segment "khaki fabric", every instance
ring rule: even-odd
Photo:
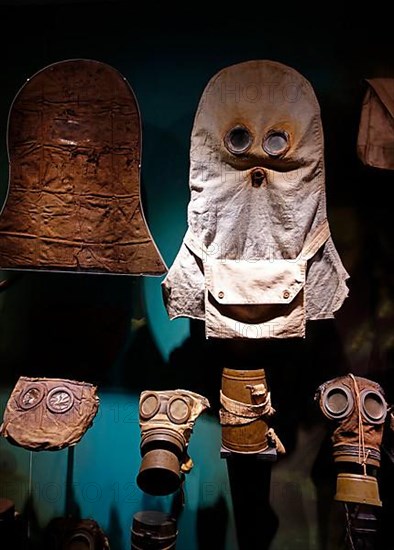
[[[21,376],[17,382],[6,405],[2,424],[0,428],[0,434],[14,444],[33,451],[52,450],[59,450],[77,443],[91,426],[98,410],[99,404],[99,399],[96,393],[98,388],[91,384],[72,380],[51,378],[32,378]]]
[[[270,393],[266,388],[264,384],[253,386],[249,386],[253,403],[246,403],[236,400],[230,398],[225,395],[221,389],[220,394],[220,402],[222,406],[219,411],[220,424],[233,426],[249,424],[260,418],[268,417],[274,414],[275,411],[271,404],[271,397]]]
[[[180,249],[162,285],[164,302],[171,319],[185,316],[206,321],[206,337],[231,338],[272,338],[305,337],[305,321],[332,318],[348,294],[346,281],[348,277],[330,236],[326,212],[323,136],[319,106],[310,83],[295,70],[280,63],[257,59],[225,68],[212,78],[203,92],[195,118],[191,138],[190,161],[190,201],[188,207],[188,229]],[[251,141],[246,153],[234,154],[228,149],[228,136],[237,128],[247,129]],[[266,139],[275,132],[287,137],[287,147],[283,154],[272,156],[266,150]],[[309,239],[315,243],[311,253],[303,254]],[[314,241],[322,226],[326,234],[320,233],[320,241]]]
[[[140,194],[141,124],[138,104],[131,88],[123,76],[112,67],[97,61],[78,59],[59,62],[44,68],[27,81],[16,96],[10,110],[7,142],[10,165],[8,194],[0,216],[0,269],[69,271],[142,275],[160,275],[166,273],[166,267],[154,242],[144,217]]]
[[[254,261],[211,259],[207,249],[201,253],[196,246],[196,240],[189,231],[184,240],[189,249],[203,260],[205,275],[205,324],[207,337],[242,338],[254,338],[305,337],[305,285],[308,259],[312,258],[329,237],[329,228],[326,220],[309,235],[299,256],[293,260],[258,260]]]
[[[366,79],[367,88],[364,97],[361,111],[357,143],[357,153],[360,159],[365,165],[378,168],[390,170],[394,170],[394,78],[374,78],[372,79]]]

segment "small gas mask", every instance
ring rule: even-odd
[[[343,472],[338,474],[336,500],[364,503],[380,506],[376,478],[367,474],[367,466],[379,467],[381,454],[380,448],[383,435],[384,424],[387,414],[388,408],[383,391],[379,384],[365,378],[350,375],[339,377],[322,384],[318,389],[315,396],[324,415],[329,419],[335,421],[335,427],[331,437],[333,448],[334,462],[343,464],[351,463],[360,465],[363,475]]]
[[[15,386],[7,403],[0,431],[0,435],[8,439],[10,443],[33,451],[52,450],[59,450],[77,443],[92,424],[94,418],[98,411],[99,399],[96,394],[97,387],[88,383],[65,379],[45,378],[31,378],[21,376]]]
[[[139,414],[141,433],[141,441],[140,445],[142,460],[136,483],[144,492],[154,495],[163,495],[175,492],[181,485],[182,475],[189,472],[194,464],[188,455],[187,450],[194,424],[199,415],[211,405],[206,398],[196,393],[179,389],[163,391],[143,391],[140,397]]]

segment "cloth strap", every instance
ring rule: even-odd
[[[329,238],[330,236],[330,231],[327,219],[325,219],[322,223],[317,226],[311,233],[309,233],[304,243],[302,250],[295,260],[308,260],[312,258]],[[209,248],[205,246],[203,242],[194,234],[190,228],[189,228],[186,233],[183,241],[189,250],[204,262],[211,254]]]
[[[260,418],[272,415],[275,412],[271,404],[270,392],[266,392],[266,398],[262,403],[256,404],[250,404],[237,401],[225,396],[221,390],[220,393],[220,401],[223,407],[219,412],[221,425],[246,425]],[[251,392],[253,396],[254,386],[250,386]]]

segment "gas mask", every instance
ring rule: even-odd
[[[310,83],[294,69],[273,61],[257,60],[233,65],[222,70],[211,79],[203,92],[194,121],[191,139],[190,162],[190,201],[188,207],[188,229],[178,254],[162,284],[164,300],[170,319],[185,316],[205,321],[206,337],[227,338],[275,338],[304,337],[306,320],[332,318],[347,296],[346,273],[331,238],[326,212],[323,137],[319,106]]]
[[[353,469],[358,467],[362,474],[342,472],[338,474],[336,500],[370,504],[380,506],[377,483],[374,476],[367,475],[367,467],[379,468],[381,453],[380,448],[382,441],[384,426],[388,408],[382,388],[374,381],[352,375],[348,375],[333,379],[321,385],[318,389],[315,396],[324,415],[336,423],[331,437],[334,461],[342,466],[352,463]]]
[[[44,550],[110,550],[109,539],[96,521],[90,518],[86,519],[79,519],[70,517],[64,518],[59,517],[51,520],[44,531]]]
[[[10,443],[32,451],[53,450],[59,450],[76,444],[91,426],[98,410],[99,404],[99,399],[96,393],[97,387],[88,383],[65,379],[20,377],[15,386],[7,403],[0,431],[0,435],[8,439]]]
[[[206,398],[196,393],[180,389],[164,391],[145,391],[140,394],[139,414],[141,433],[141,442],[140,446],[142,459],[140,468],[137,478],[137,483],[141,490],[151,495],[166,495],[174,492],[181,486],[182,475],[189,472],[194,464],[187,453],[189,442],[195,422],[199,415],[211,405]]]
[[[141,126],[139,109],[134,93],[124,77],[111,66],[92,60],[76,59],[55,63],[43,69],[31,77],[16,95],[9,113],[7,141],[10,167],[8,196],[0,216],[0,269],[73,271],[78,272],[161,275],[166,268],[149,231],[142,209],[140,191]]]

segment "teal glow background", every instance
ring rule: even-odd
[[[358,24],[336,13],[310,23],[298,12],[284,14],[282,5],[274,10],[244,6],[224,10],[220,17],[213,17],[200,5],[188,6],[185,13],[171,11],[167,4],[141,4],[138,16],[128,2],[111,2],[0,6],[0,22],[13,38],[1,36],[0,143],[0,180],[3,199],[7,184],[6,128],[8,109],[20,86],[37,71],[53,62],[74,58],[94,59],[111,64],[127,78],[137,97],[143,122],[142,193],[144,211],[154,238],[169,267],[180,246],[186,226],[190,134],[198,101],[210,77],[227,65],[251,59],[273,59],[294,67],[312,82],[321,105],[326,142],[328,212],[335,243],[352,278],[352,299],[337,316],[341,353],[332,352],[331,342],[312,335],[312,354],[300,376],[302,384],[322,368],[325,354],[335,367],[344,357],[348,370],[391,382],[392,365],[389,321],[378,331],[374,306],[369,298],[380,281],[365,279],[365,259],[374,264],[367,242],[386,243],[385,259],[391,256],[391,233],[384,205],[374,195],[355,155],[355,143],[362,92],[362,78],[392,70],[392,48],[386,47],[392,32],[385,33],[382,21],[370,15]],[[172,497],[148,497],[135,486],[139,463],[138,397],[141,390],[167,387],[204,388],[210,381],[203,364],[207,359],[202,345],[189,348],[191,332],[188,319],[169,321],[161,297],[160,278],[137,278],[28,272],[0,297],[0,350],[2,411],[18,375],[59,376],[82,379],[99,384],[101,404],[97,418],[76,448],[73,478],[74,498],[82,517],[94,517],[109,535],[112,550],[128,549],[132,516],[136,511],[150,509],[171,510]],[[333,530],[318,530],[318,498],[313,469],[327,431],[316,412],[301,415],[294,400],[282,407],[289,430],[288,455],[273,466],[270,501],[280,523],[270,550],[298,550],[337,549],[341,531],[334,509],[327,512]],[[206,414],[197,422],[189,449],[195,465],[185,482],[186,504],[179,521],[178,550],[237,550],[232,502],[225,461],[220,458],[220,428],[214,414]],[[33,537],[38,535],[52,517],[64,514],[68,450],[54,453],[44,452],[32,455]],[[12,497],[19,511],[24,510],[29,489],[29,453],[0,439],[0,496]],[[296,388],[297,370],[290,375],[280,376],[280,384]],[[329,488],[319,498],[328,503],[333,496]],[[370,357],[377,349],[380,360],[371,367]],[[387,334],[387,341],[376,340],[376,334]]]
[[[74,451],[74,473],[72,483],[73,500],[82,517],[93,517],[108,535],[112,549],[129,548],[131,519],[134,513],[141,510],[151,510],[171,511],[172,497],[155,497],[143,494],[134,481],[140,465],[139,450],[138,399],[135,395],[106,392],[100,394],[101,403],[99,412],[94,422]],[[65,515],[67,463],[68,450],[53,452],[45,451],[32,454],[27,450],[11,446],[6,440],[0,440],[0,496],[13,499],[18,510],[23,512],[27,498],[31,490],[34,513],[31,520],[32,538],[39,541],[40,528],[46,525],[51,518]],[[197,548],[198,510],[211,511],[229,522],[223,538],[229,550],[237,548],[231,520],[231,502],[226,470],[219,457],[220,445],[220,429],[216,422],[205,419],[197,424],[190,446],[190,452],[195,464],[185,484],[185,508],[178,523],[178,548]],[[2,391],[1,401],[2,411],[8,396]],[[32,483],[30,488],[30,459],[32,468]]]

